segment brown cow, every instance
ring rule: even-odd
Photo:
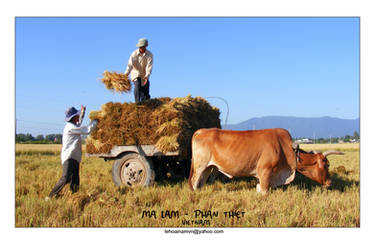
[[[259,179],[259,183],[256,188],[258,192],[265,194],[269,188],[287,184],[293,181],[295,177],[295,171],[298,170],[304,175],[324,185],[329,186],[331,182],[329,178],[326,155],[310,153],[297,149],[293,150],[293,142],[288,131],[280,128],[273,129],[242,131],[221,130],[216,128],[210,129],[201,129],[195,132],[192,139],[192,160],[189,178],[190,187],[194,190],[202,186],[206,181],[211,171],[211,167],[216,167],[219,171],[230,178],[234,177],[253,176]],[[329,154],[340,153],[336,151],[330,151]]]

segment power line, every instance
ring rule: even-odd
[[[206,97],[207,99],[212,98],[221,100],[225,102],[227,109],[227,113],[225,121],[225,126],[227,126],[227,124],[229,113],[229,105],[228,103],[224,98],[220,97],[215,97],[211,96],[213,97]]]
[[[39,100],[40,98],[41,97],[26,95],[20,94],[16,94],[16,108],[19,107],[22,107],[25,103],[23,102],[17,101],[17,96],[23,97],[26,98],[35,100]],[[67,102],[66,100],[62,98],[60,99],[53,99],[49,98],[49,101],[53,101],[55,103],[63,104],[67,104]],[[42,107],[41,106],[55,109],[55,106],[51,104],[51,102],[48,103],[38,104],[38,108]],[[103,104],[97,103],[85,103],[85,106],[89,105],[95,107],[99,106],[99,107]],[[21,103],[21,106],[20,105]]]
[[[22,133],[26,133],[30,132],[26,130],[30,130],[34,131],[31,133],[46,133],[46,132],[59,134],[62,133],[63,125],[61,124],[45,122],[37,121],[33,121],[18,119],[16,119],[15,130],[16,134],[21,132]],[[34,127],[33,124],[37,124]],[[29,123],[30,124],[32,125],[30,127]]]
[[[41,98],[37,96],[35,96],[25,95],[17,93],[16,94],[16,103],[17,101],[17,97],[21,97],[34,100],[38,100]],[[49,98],[48,100],[53,101],[57,103],[64,104],[62,103],[66,103],[66,99],[65,101],[63,97],[59,98],[61,99],[55,97],[54,99]],[[46,104],[48,103],[43,103]]]
[[[58,133],[62,133],[62,129],[41,127],[35,127],[27,126],[23,126],[21,127],[17,127],[16,131],[17,130],[31,129],[35,130],[42,131],[48,130],[53,131],[61,131]]]
[[[37,121],[33,121],[20,119],[16,119],[16,122],[24,122],[31,123],[42,124],[46,124],[59,126],[59,127],[64,125],[64,123],[58,123],[60,124],[56,123],[45,122]]]

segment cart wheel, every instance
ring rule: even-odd
[[[151,160],[146,159],[145,157],[140,155],[136,153],[129,153],[116,160],[113,165],[112,172],[112,176],[115,186],[147,186],[152,184],[155,178],[155,174]]]

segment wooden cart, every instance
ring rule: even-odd
[[[188,160],[181,160],[178,152],[171,152],[163,153],[157,149],[154,145],[131,145],[129,146],[114,146],[109,153],[97,154],[92,154],[86,153],[86,157],[95,157],[104,158],[105,161],[110,160],[114,160],[112,171],[112,175],[113,181],[116,186],[147,186],[152,184],[155,180],[156,173],[160,177],[166,174],[173,177],[174,173],[172,167],[177,168],[172,165],[180,165],[178,170],[185,176],[188,172],[190,164]]]

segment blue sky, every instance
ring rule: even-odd
[[[154,67],[152,75],[150,92],[152,97],[181,97],[190,94],[195,96],[224,98],[229,104],[228,124],[238,123],[250,118],[273,115],[311,117],[329,116],[348,119],[359,118],[360,83],[359,76],[359,18],[183,18],[16,18],[15,32],[16,82],[16,133],[42,134],[61,133],[64,125],[64,111],[71,106],[86,105],[88,111],[100,109],[101,105],[110,101],[121,102],[134,102],[133,93],[119,95],[108,91],[99,80],[104,70],[124,72],[130,53],[134,50],[138,39],[144,37],[149,38],[149,49],[154,55]],[[210,103],[220,108],[222,121],[226,119],[227,111],[225,103],[220,100],[209,98]]]

